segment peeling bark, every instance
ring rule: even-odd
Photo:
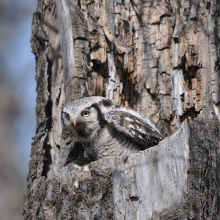
[[[33,16],[31,46],[36,58],[37,106],[36,110],[37,126],[32,149],[27,180],[28,186],[24,207],[25,219],[72,219],[214,219],[219,219],[219,191],[219,135],[220,105],[219,42],[219,0],[207,1],[152,0],[148,1],[128,0],[82,0],[78,1],[64,0],[49,1],[39,0],[37,11]],[[131,156],[125,162],[118,157],[90,163],[88,159],[84,158],[82,146],[70,132],[62,131],[61,112],[66,104],[82,96],[101,95],[113,100],[117,104],[128,106],[143,113],[157,126],[166,139],[154,148]],[[160,206],[149,194],[139,193],[146,191],[154,195],[157,190],[162,190],[157,199],[163,194],[164,188],[160,173],[146,163],[140,171],[142,175],[137,178],[138,162],[155,159],[151,165],[160,166],[158,155],[160,146],[164,146],[164,152],[161,157],[165,168],[171,166],[170,172],[184,165],[184,175],[177,174],[179,180],[186,177],[181,187],[170,179],[167,184],[174,184],[168,197]],[[189,144],[189,152],[184,151],[183,155],[188,155],[184,162],[175,149]],[[176,137],[184,126],[189,123],[190,131],[188,143],[187,136]],[[165,161],[173,156],[178,158],[174,166]],[[148,186],[148,177],[152,171],[155,175]],[[172,142],[176,138],[182,139],[180,144]],[[147,204],[148,210],[142,209],[143,204]],[[143,177],[142,185],[137,182]],[[166,155],[166,151],[175,152]],[[120,187],[116,190],[116,181]],[[173,194],[179,196],[176,201]],[[148,204],[148,198],[152,198]]]

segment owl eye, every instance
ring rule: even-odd
[[[87,117],[91,114],[90,113],[89,111],[83,111],[82,114],[82,116]]]
[[[65,113],[65,116],[69,122],[70,118],[70,117],[68,113]]]

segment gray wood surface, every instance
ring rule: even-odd
[[[219,1],[181,1],[177,0],[165,1],[111,0],[49,1],[39,0],[37,9],[33,16],[31,44],[32,50],[36,57],[36,84],[37,98],[36,117],[37,121],[36,134],[33,140],[24,206],[24,219],[158,219],[219,219],[219,131],[220,107],[219,71]],[[157,146],[126,158],[111,158],[90,163],[89,159],[84,157],[83,149],[72,134],[62,129],[61,111],[68,102],[90,95],[101,95],[111,99],[117,104],[128,106],[144,114],[159,128],[165,139]],[[186,128],[187,122],[190,128],[190,133]]]

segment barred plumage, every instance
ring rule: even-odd
[[[71,103],[64,108],[62,112],[62,118],[65,126],[76,134],[79,138],[85,150],[91,159],[98,159],[109,156],[127,156],[131,154],[155,145],[162,139],[162,136],[157,128],[143,115],[131,109],[122,106],[116,105],[110,100],[103,97],[95,96],[91,97],[88,97],[77,100]]]

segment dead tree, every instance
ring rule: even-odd
[[[219,190],[220,160],[219,153],[220,145],[219,106],[220,102],[219,43],[220,34],[219,1],[215,0],[211,1],[148,0],[144,1],[132,0],[81,0],[77,1],[63,0],[39,0],[37,11],[33,16],[31,46],[36,58],[37,105],[36,110],[37,126],[32,149],[27,180],[27,191],[24,203],[24,219],[167,219],[219,219]],[[72,134],[62,130],[61,111],[66,104],[81,97],[99,95],[113,100],[117,104],[128,106],[143,113],[155,123],[165,138],[159,145],[130,156],[126,162],[119,157],[104,159],[89,163],[83,156],[83,150],[80,144]]]

